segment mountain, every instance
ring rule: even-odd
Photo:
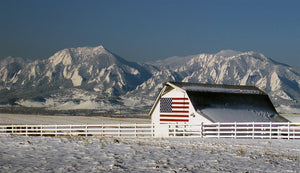
[[[246,85],[254,85],[265,91],[269,95],[276,107],[283,105],[296,106],[300,106],[300,76],[299,69],[283,64],[277,62],[264,56],[265,55],[255,52],[243,52],[245,53],[229,50],[225,50],[215,54],[202,54],[184,57],[172,57],[152,63],[152,65],[158,66],[160,70],[153,73],[152,77],[142,84],[138,86],[136,90],[129,92],[128,96],[132,96],[142,92],[145,95],[152,96],[153,94],[158,92],[162,85],[167,80],[202,83],[217,84]],[[149,90],[145,90],[146,87]]]
[[[244,85],[254,85],[268,93],[276,107],[283,105],[296,107],[300,105],[300,77],[299,68],[292,67],[287,65],[276,62],[257,52],[241,52],[229,50],[224,50],[216,54],[201,54],[182,57],[171,57],[163,60],[141,64],[141,63],[130,62],[111,52],[102,46],[97,47],[84,47],[64,49],[56,53],[48,59],[31,61],[20,58],[9,57],[0,61],[0,104],[11,104],[20,105],[24,107],[40,107],[48,110],[85,109],[91,109],[104,112],[107,111],[116,112],[116,110],[126,112],[142,111],[147,112],[149,108],[152,104],[165,82],[170,81],[178,81],[208,83]]]
[[[0,76],[0,85],[1,89],[0,94],[4,96],[0,101],[3,104],[14,101],[18,104],[24,105],[28,104],[28,101],[35,102],[35,105],[57,108],[68,102],[82,102],[93,100],[115,100],[120,96],[133,89],[144,81],[151,77],[151,74],[142,66],[137,63],[129,62],[105,49],[102,45],[97,47],[85,47],[65,49],[56,53],[48,59],[28,62],[20,58],[9,57],[1,61]],[[37,102],[43,103],[41,105]]]

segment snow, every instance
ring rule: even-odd
[[[225,57],[238,56],[236,55],[243,53],[239,51],[229,50],[222,50],[215,55],[217,56],[221,56]]]
[[[51,71],[47,71],[45,75],[46,76],[49,78],[49,83],[51,81],[52,77],[52,72]]]
[[[18,80],[18,78],[16,74],[9,80],[9,82],[14,83],[16,83]]]
[[[82,82],[83,78],[79,75],[78,70],[79,69],[76,69],[73,74],[71,80],[72,80],[73,86],[80,86]]]
[[[92,64],[87,72],[90,74],[92,74],[93,66]]]
[[[70,67],[69,66],[65,66],[63,72],[63,74],[64,78],[69,79],[70,79],[72,75],[73,74],[68,72],[68,71]]]
[[[107,138],[92,136],[94,137],[35,137],[0,135],[0,168],[1,172],[295,172],[299,171],[300,140],[245,140],[223,139],[206,139],[174,138],[167,139],[153,138]]]
[[[276,92],[276,94],[277,96],[282,98],[283,99],[292,101],[293,99],[287,95],[284,91],[280,90]]]
[[[70,53],[68,49],[65,49],[56,53],[51,57],[50,56],[49,60],[51,64],[53,68],[54,67],[58,64],[62,62],[65,65],[71,65],[72,63],[72,56],[71,58]]]
[[[22,99],[16,102],[18,105],[19,105],[27,107],[43,107],[46,105],[42,102],[40,102],[29,100],[24,100]]]
[[[270,83],[271,91],[275,91],[280,89],[280,85],[281,83],[279,78],[276,72],[273,72],[271,76],[270,82],[272,83]]]
[[[74,103],[73,101],[69,101],[56,106],[54,106],[56,107],[51,109],[61,110],[70,110],[87,109],[99,109],[100,107],[100,103],[94,101],[88,100],[86,101],[80,101],[79,105],[78,103]]]
[[[9,114],[1,113],[0,116],[0,124],[4,125],[11,124],[26,124],[31,125],[29,124],[39,125],[44,124],[42,125],[68,124],[76,124],[74,125],[83,124],[120,124],[118,123],[127,124],[135,124],[133,123],[142,124],[147,124],[151,123],[150,117],[145,117],[150,119],[138,118],[115,118],[99,116],[63,116],[55,115],[51,116],[47,115],[37,115],[15,114]]]
[[[230,108],[222,107],[214,107],[212,108],[206,108],[199,110],[201,111],[197,110],[202,114],[207,115],[214,121],[212,122],[237,122],[235,121],[242,122],[267,122],[271,121],[271,117],[270,116],[274,114],[260,108],[250,108],[252,107],[246,108],[239,107],[235,108],[231,107]]]
[[[266,77],[267,76],[263,77],[257,81],[256,86],[262,89],[267,87],[267,78]]]
[[[29,79],[31,79],[31,77],[35,78],[36,77],[36,73],[35,68],[36,70],[35,66],[32,66],[30,70]]]
[[[284,105],[282,105],[276,108],[278,112],[282,112],[288,114],[300,114],[300,107],[292,107]]]
[[[281,114],[282,116],[288,120],[293,123],[299,123],[300,121],[300,113],[298,114],[292,113],[294,114]]]
[[[258,90],[239,89],[233,89],[223,88],[209,87],[193,86],[185,86],[180,88],[182,88],[182,89],[190,91],[208,92],[213,92],[230,93],[235,93],[252,94],[261,94],[262,92]]]

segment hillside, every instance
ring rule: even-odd
[[[272,101],[276,107],[300,107],[300,72],[298,68],[279,63],[256,52],[240,52],[229,50],[225,50],[215,54],[201,54],[182,57],[172,57],[155,62],[143,63],[130,62],[109,51],[102,46],[96,47],[84,47],[64,49],[56,53],[48,59],[32,61],[11,57],[1,60],[0,67],[0,104],[5,105],[9,104],[24,107],[36,107],[47,110],[97,110],[98,112],[125,113],[141,111],[145,113],[149,110],[155,98],[165,82],[170,81],[178,81],[217,84],[254,85],[268,93]]]

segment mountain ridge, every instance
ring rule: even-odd
[[[244,52],[229,50],[223,50],[215,54],[200,54],[181,57],[171,57],[154,62],[140,63],[128,61],[113,53],[101,46],[95,47],[87,47],[71,48],[60,50],[47,59],[41,60],[30,61],[20,58],[15,58],[11,57],[0,61],[0,94],[4,96],[0,101],[1,105],[14,101],[14,103],[23,106],[28,106],[28,102],[33,102],[37,105],[49,109],[55,109],[60,105],[66,104],[77,105],[90,103],[94,109],[108,110],[103,108],[105,107],[113,110],[115,106],[122,105],[137,110],[142,110],[149,109],[155,98],[165,82],[170,81],[177,81],[216,84],[254,85],[268,93],[275,106],[293,106],[300,107],[300,80],[299,69],[275,61],[266,57],[262,54],[254,51]],[[86,109],[91,109],[88,105]],[[68,108],[72,109],[72,105]]]

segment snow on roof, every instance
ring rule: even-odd
[[[278,122],[287,121],[283,119],[280,116],[273,112],[266,110],[257,108],[253,108],[249,109],[250,108],[230,107],[209,107],[211,108],[206,108],[196,111],[213,122]]]
[[[213,122],[267,122],[288,121],[280,116],[276,111],[268,96],[260,94],[242,94],[224,93],[206,92],[190,91],[186,91],[196,111],[200,114],[208,119]]]
[[[177,82],[169,82],[169,83],[181,88],[187,91],[209,92],[226,93],[232,93],[251,94],[266,94],[255,86],[251,86],[233,85],[229,85],[211,84],[203,84],[195,83]]]
[[[187,93],[192,104],[195,110],[201,115],[213,122],[281,122],[286,122],[287,120],[279,115],[273,105],[267,94],[261,90],[254,86],[223,85],[213,84],[201,84],[197,83],[177,82],[168,82],[163,89],[158,97],[149,114],[151,115],[161,96],[164,91],[169,91],[165,89],[169,87],[174,88],[179,88],[183,90]]]
[[[222,88],[218,88],[197,86],[186,86],[181,88],[188,91],[193,91],[210,92],[214,92],[231,93],[235,93],[252,94],[262,94],[262,92],[258,90],[239,89]]]

